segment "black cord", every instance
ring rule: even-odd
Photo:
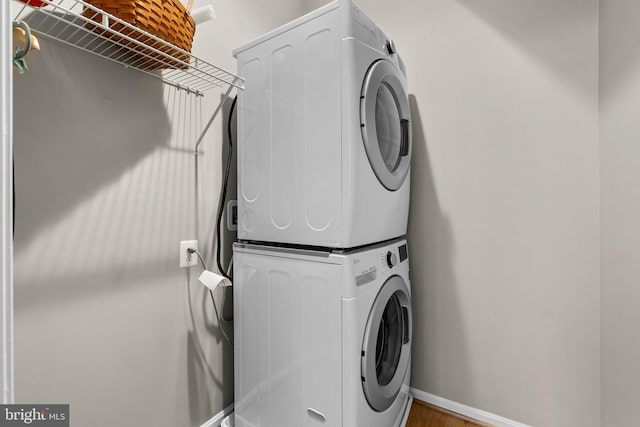
[[[231,128],[232,118],[237,102],[237,95],[233,101],[229,111],[227,127],[229,144],[229,148],[221,192],[220,197],[216,221],[216,261],[219,272],[227,279],[232,280],[232,276],[228,274],[225,268],[223,268],[221,261],[221,225],[225,202],[232,159],[233,149],[233,142]]]

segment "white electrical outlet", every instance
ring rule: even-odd
[[[199,260],[197,254],[193,253],[190,254],[187,250],[190,248],[198,250],[198,240],[189,240],[185,241],[180,241],[180,268],[185,268],[195,266],[197,266]]]

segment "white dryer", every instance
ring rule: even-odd
[[[406,241],[400,241],[356,251],[328,252],[289,249],[238,243],[234,244],[235,382],[235,427],[294,427],[322,425],[328,427],[394,427],[402,424],[408,411],[412,329],[409,271]]]
[[[350,0],[338,0],[279,28],[234,51],[240,75],[246,79],[245,90],[238,93],[238,238],[242,240],[274,242],[325,247],[350,248],[406,235],[409,201],[409,174],[412,145],[410,116],[405,68],[391,40]]]

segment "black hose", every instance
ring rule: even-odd
[[[233,101],[229,111],[228,121],[227,126],[229,146],[228,154],[225,169],[221,191],[217,215],[216,222],[216,261],[219,272],[227,279],[232,280],[232,278],[223,267],[221,263],[221,225],[225,202],[232,159],[233,151],[233,142],[231,128],[232,118],[237,102],[237,95]]]

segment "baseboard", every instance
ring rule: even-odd
[[[453,401],[441,397],[413,388],[409,389],[414,397],[425,402],[479,421],[494,425],[498,427],[529,427],[531,426],[518,422],[475,408]]]
[[[232,403],[210,419],[201,425],[200,427],[219,427],[223,419],[233,412],[234,406]]]

